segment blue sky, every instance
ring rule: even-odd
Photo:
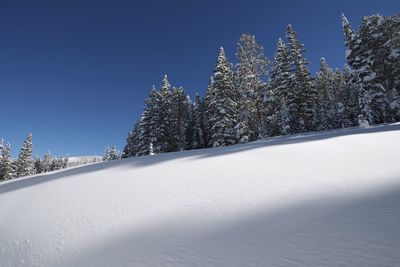
[[[286,26],[291,23],[305,46],[312,73],[317,72],[320,57],[325,57],[331,66],[341,68],[344,63],[343,33],[341,27],[341,12],[345,13],[354,27],[358,26],[362,16],[374,14],[391,15],[400,12],[400,0],[372,1],[368,0],[302,1],[134,1],[110,0],[106,1],[39,1],[0,0],[0,137],[11,143],[15,157],[27,133],[33,132],[34,154],[41,156],[49,149],[56,155],[87,155],[102,154],[104,147],[115,144],[122,150],[128,133],[143,109],[143,102],[153,84],[159,86],[165,72],[174,86],[183,86],[192,97],[197,91],[203,96],[220,45],[224,47],[231,61],[235,62],[235,46],[242,33],[255,34],[258,42],[264,46],[267,57],[272,58],[278,37],[284,37]]]

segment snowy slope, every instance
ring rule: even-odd
[[[394,124],[367,129],[350,129],[313,134],[273,138],[231,147],[182,152],[94,164],[62,171],[10,181],[0,185],[0,266],[397,266],[400,262],[400,164],[398,154],[400,150],[400,124]]]

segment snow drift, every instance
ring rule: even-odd
[[[400,167],[398,153],[400,149],[400,124],[393,124],[365,129],[349,129],[273,138],[237,146],[174,153],[100,163],[10,181],[0,184],[0,266],[394,266],[400,263]]]

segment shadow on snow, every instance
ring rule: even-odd
[[[397,266],[400,261],[400,232],[397,225],[400,220],[400,210],[397,205],[400,201],[400,185],[387,191],[356,198],[335,198],[316,199],[270,212],[264,212],[235,219],[227,219],[219,225],[211,225],[198,231],[187,221],[176,218],[176,223],[165,223],[145,229],[133,229],[129,232],[115,236],[111,239],[99,240],[94,248],[85,249],[75,256],[67,260],[66,265],[71,266],[149,266]]]

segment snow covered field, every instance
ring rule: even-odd
[[[364,129],[351,129],[273,138],[237,146],[174,153],[100,163],[14,180],[0,184],[0,266],[398,266],[400,262],[400,123]]]

